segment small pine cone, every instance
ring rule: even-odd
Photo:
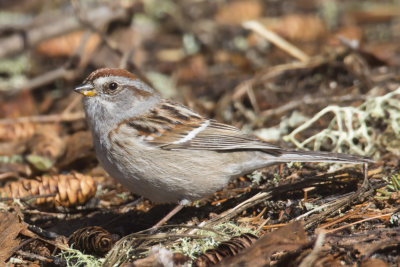
[[[0,141],[13,141],[27,139],[31,138],[34,135],[35,131],[35,124],[27,122],[23,122],[23,123],[0,124]]]
[[[69,236],[68,242],[69,246],[73,246],[73,248],[81,251],[88,254],[100,256],[103,256],[111,249],[114,242],[112,235],[106,230],[101,227],[95,226],[90,226],[83,228],[79,229]]]
[[[26,198],[43,195],[54,195],[56,196],[40,197],[36,198],[34,204],[39,206],[52,207],[62,206],[65,207],[71,207],[85,204],[90,199],[95,195],[97,188],[96,183],[93,178],[79,173],[73,172],[73,173],[65,175],[42,176],[35,179],[21,179],[18,181],[9,183],[0,189],[0,197],[5,198]]]
[[[212,266],[223,260],[225,258],[229,256],[233,256],[237,254],[244,249],[250,247],[258,238],[252,234],[247,233],[239,236],[234,237],[227,241],[221,243],[216,249],[212,249],[208,250],[197,258],[194,262],[192,266],[201,267]]]

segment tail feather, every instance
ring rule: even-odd
[[[281,154],[278,157],[278,161],[282,160],[282,162],[316,162],[339,163],[354,163],[358,164],[365,163],[372,163],[375,161],[370,158],[362,156],[349,154],[339,153],[326,152],[312,151],[303,151],[287,150],[283,150]]]

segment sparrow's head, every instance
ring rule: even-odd
[[[87,116],[91,124],[101,120],[105,123],[114,124],[133,117],[137,117],[142,115],[151,109],[160,101],[160,97],[156,91],[133,74],[123,69],[111,68],[104,68],[92,72],[85,80],[82,85],[75,88],[74,91],[80,93],[84,96],[84,105]]]
[[[117,101],[123,97],[126,97],[132,95],[137,98],[142,98],[144,99],[152,96],[156,94],[155,90],[144,83],[133,74],[123,69],[111,68],[102,68],[104,69],[99,69],[91,73],[85,80],[82,85],[78,86],[74,90],[80,93],[86,97],[92,97],[106,99],[109,101]]]

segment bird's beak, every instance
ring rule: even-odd
[[[96,94],[96,92],[94,88],[91,84],[87,83],[89,84],[83,84],[78,86],[73,90],[76,92],[80,93],[85,96],[95,96]]]

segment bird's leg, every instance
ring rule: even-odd
[[[178,205],[173,209],[165,216],[158,222],[152,227],[152,229],[156,229],[163,225],[165,223],[175,215],[183,208],[190,203],[188,200],[181,200]]]
[[[368,163],[364,163],[363,168],[364,175],[364,179],[361,187],[362,190],[367,191],[371,186],[368,179]]]

